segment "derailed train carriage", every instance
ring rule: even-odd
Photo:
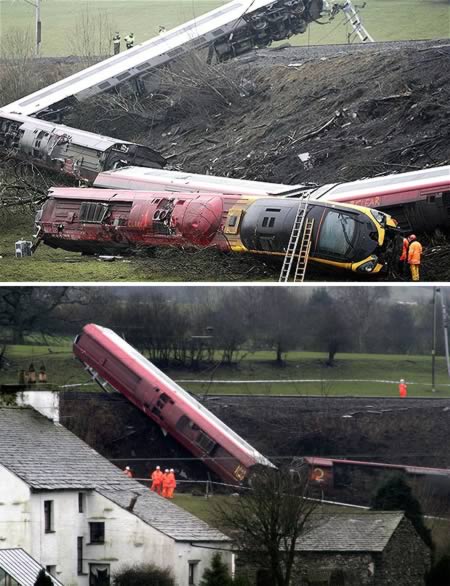
[[[166,162],[162,156],[151,148],[131,142],[104,136],[62,125],[21,115],[7,113],[0,110],[0,154],[25,161],[38,167],[45,168],[92,184],[99,173],[129,165],[162,169]]]
[[[230,252],[247,252],[273,257],[284,258],[300,204],[299,200],[235,195],[154,192],[65,188],[52,188],[49,197],[37,215],[38,239],[51,247],[91,254],[116,254],[128,252],[134,248],[165,246],[180,247],[211,247]],[[396,223],[389,215],[368,208],[322,201],[309,203],[305,217],[313,222],[310,259],[319,263],[367,274],[377,273],[397,259],[399,239]]]
[[[123,395],[145,414],[193,454],[200,459],[225,482],[237,485],[248,480],[257,467],[262,466],[274,468],[273,464],[183,389],[110,329],[93,324],[87,324],[76,338],[73,346],[74,354],[102,385],[108,384]]]

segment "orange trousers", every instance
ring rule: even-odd
[[[162,486],[161,482],[158,483],[152,482],[151,489],[151,491],[155,492],[160,495],[161,495],[162,490]]]

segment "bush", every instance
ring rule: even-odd
[[[163,569],[151,564],[141,564],[143,565],[127,566],[123,567],[113,575],[112,582],[113,586],[175,586],[175,581],[169,569]]]
[[[231,586],[232,582],[231,578],[229,574],[227,565],[222,561],[220,553],[215,553],[212,559],[211,567],[205,570],[201,581],[199,586]]]

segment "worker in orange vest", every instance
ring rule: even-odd
[[[128,466],[127,465],[123,471],[125,475],[129,478],[133,478],[133,473],[130,467]]]
[[[409,243],[408,239],[405,237],[403,238],[402,247],[402,251],[399,259],[399,263],[398,268],[400,275],[406,275],[407,260],[408,254]]]
[[[170,469],[166,479],[167,490],[166,493],[166,498],[171,499],[173,499],[174,491],[176,487],[176,481],[174,471],[174,469]]]
[[[162,496],[166,498],[167,498],[167,496],[169,485],[168,477],[170,472],[169,469],[165,469],[165,470],[162,476]]]
[[[407,396],[407,386],[404,379],[400,379],[399,386],[399,396],[402,398],[406,398]]]
[[[151,477],[152,482],[151,487],[151,491],[156,492],[157,492],[157,494],[161,495],[162,490],[162,486],[163,474],[160,468],[160,466],[156,466],[156,469],[152,472]]]
[[[411,275],[412,281],[419,281],[419,269],[421,261],[422,250],[422,246],[417,240],[416,236],[413,234],[408,237],[409,244],[408,253],[408,261],[407,261],[410,266]]]

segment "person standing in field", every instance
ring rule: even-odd
[[[412,281],[419,281],[420,279],[419,271],[421,262],[422,250],[422,246],[417,240],[416,235],[412,234],[408,237],[409,244],[407,261],[410,267]]]
[[[400,399],[401,398],[406,398],[407,396],[407,386],[404,379],[400,379],[399,386],[398,385]]]
[[[132,49],[134,45],[134,33],[132,32],[130,32],[124,39],[126,46],[127,49]]]
[[[170,469],[166,482],[167,486],[166,498],[171,499],[173,499],[174,491],[176,487],[176,481],[174,471],[174,469]]]
[[[162,482],[161,480],[162,490],[162,496],[166,498],[167,498],[167,494],[169,486],[168,480],[169,470],[170,469],[165,469],[165,470],[162,476]]]
[[[156,469],[152,472],[151,477],[152,483],[151,487],[151,491],[155,492],[160,495],[161,495],[162,490],[162,486],[163,474],[160,468],[160,466],[156,466]]]
[[[121,39],[119,32],[116,32],[113,38],[113,45],[114,55],[116,55],[120,53],[120,49]]]
[[[125,475],[129,478],[133,478],[133,473],[129,466],[126,466],[124,470],[123,471]]]
[[[402,251],[399,260],[398,268],[400,276],[406,276],[407,274],[407,261],[409,245],[409,241],[408,238],[404,237],[403,239],[402,246]]]

